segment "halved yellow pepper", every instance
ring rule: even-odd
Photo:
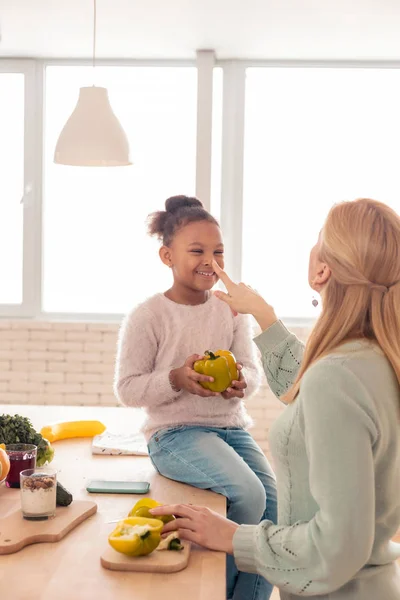
[[[109,543],[113,549],[126,555],[134,557],[147,555],[153,552],[158,546],[161,540],[161,533],[163,526],[162,520],[154,519],[149,519],[141,517],[129,517],[120,521],[108,538]]]
[[[128,517],[144,517],[144,518],[161,520],[164,523],[168,523],[176,518],[172,515],[159,516],[155,517],[149,511],[154,508],[162,506],[162,504],[150,498],[143,498],[136,503],[129,513]]]
[[[198,373],[213,377],[214,381],[212,382],[200,382],[201,386],[206,389],[216,392],[225,392],[233,380],[238,378],[235,356],[228,351],[220,351],[214,354],[213,352],[207,351],[203,360],[196,361],[193,368]],[[232,360],[234,363],[235,369],[232,368]]]

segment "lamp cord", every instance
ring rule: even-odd
[[[96,4],[96,0],[93,0],[94,13],[93,14],[93,69],[95,68],[95,64],[96,46],[96,23],[97,15]]]

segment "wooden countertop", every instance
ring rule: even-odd
[[[34,544],[15,554],[0,556],[0,597],[11,600],[154,600],[158,598],[174,600],[178,597],[193,600],[225,600],[225,558],[223,554],[192,547],[189,565],[184,571],[172,575],[116,572],[102,569],[99,556],[107,543],[107,535],[115,525],[106,523],[126,515],[139,496],[127,495],[88,494],[85,488],[90,479],[117,479],[149,481],[151,486],[149,495],[164,503],[179,502],[205,505],[221,514],[225,514],[225,499],[219,495],[165,479],[156,473],[147,457],[92,455],[90,439],[60,441],[54,444],[55,456],[51,466],[58,470],[58,479],[73,495],[75,499],[90,499],[98,503],[98,512],[57,543]],[[143,418],[140,412],[133,409],[96,407],[15,406],[2,407],[2,413],[19,414],[29,417],[36,428],[57,420],[99,419],[113,432],[137,430]],[[19,503],[19,490],[7,489],[4,484],[0,486],[0,518],[13,511]]]

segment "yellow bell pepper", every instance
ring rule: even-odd
[[[167,523],[175,519],[174,515],[157,516],[153,516],[149,511],[154,508],[162,506],[162,504],[150,498],[145,498],[138,501],[134,506],[129,513],[128,517],[144,517],[144,518],[161,520],[163,523]]]
[[[93,437],[104,432],[106,428],[104,424],[95,420],[80,420],[82,421],[60,422],[43,427],[40,432],[43,437],[51,443],[57,441],[65,439],[85,437]]]
[[[213,377],[214,381],[212,382],[200,382],[203,388],[216,392],[224,392],[230,385],[233,380],[231,368],[226,354],[231,354],[227,351],[223,351],[225,355],[208,351],[205,354],[205,358],[194,363],[194,370],[198,373]],[[236,363],[236,362],[232,354],[232,358]]]
[[[232,353],[232,352],[225,350],[217,350],[215,354],[219,356],[221,356],[225,357],[228,363],[229,370],[231,375],[232,381],[238,381],[239,379],[239,372],[237,368],[236,358],[235,357]]]
[[[129,517],[120,521],[108,538],[109,543],[114,550],[123,554],[134,557],[143,556],[150,554],[157,548],[161,540],[161,533],[163,526],[162,520],[154,519],[148,519],[140,517]]]

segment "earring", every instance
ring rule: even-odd
[[[312,300],[312,304],[315,308],[317,307],[319,303],[317,299],[314,296]]]

